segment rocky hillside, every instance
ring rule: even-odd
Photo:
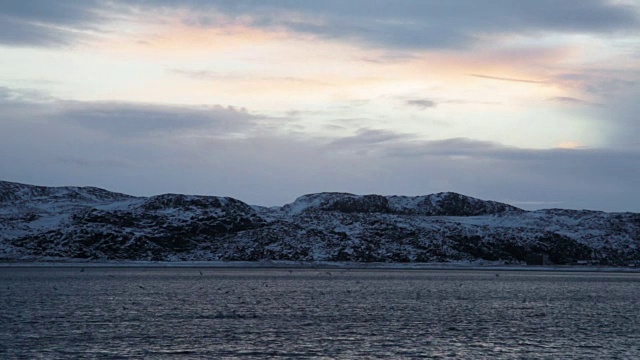
[[[168,194],[144,198],[115,193],[92,187],[42,187],[0,181],[0,260],[94,259],[101,260],[265,260],[395,262],[471,261],[480,259],[520,264],[535,255],[547,255],[554,264],[567,264],[586,261],[612,265],[625,265],[640,261],[640,214],[565,210],[558,209],[527,211],[502,203],[481,200],[454,193],[441,193],[415,197],[324,193],[305,195],[290,204],[273,208],[251,206],[233,198]]]

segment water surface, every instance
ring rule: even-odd
[[[640,358],[640,274],[545,272],[497,272],[487,271],[252,269],[163,268],[52,268],[0,268],[0,358],[18,359],[57,358],[226,358],[305,357],[346,358],[547,358],[551,359],[618,358]]]

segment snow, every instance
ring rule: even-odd
[[[479,237],[487,247],[502,239],[510,239],[523,246],[535,243],[542,236],[552,234],[565,236],[596,251],[611,249],[632,255],[636,253],[640,243],[640,215],[627,213],[616,214],[588,211],[574,211],[557,209],[534,211],[498,211],[503,204],[466,197],[452,193],[441,193],[422,196],[364,196],[345,193],[322,193],[305,195],[282,207],[250,206],[231,198],[168,194],[145,198],[112,193],[94,188],[47,188],[0,182],[0,254],[12,254],[17,258],[28,255],[24,248],[13,248],[11,240],[23,237],[39,236],[52,246],[40,255],[54,250],[64,254],[64,247],[58,241],[62,239],[75,239],[79,230],[97,238],[124,239],[120,247],[135,248],[142,245],[165,251],[158,245],[143,239],[151,237],[171,238],[175,228],[180,237],[193,233],[198,247],[184,253],[165,253],[166,258],[194,260],[232,258],[238,254],[262,253],[266,250],[274,256],[288,258],[299,256],[301,260],[333,260],[340,252],[354,257],[366,250],[378,258],[401,254],[413,262],[432,249],[438,249],[438,254],[449,258],[470,259],[470,254],[461,253],[451,242],[451,238]],[[441,213],[438,207],[445,197],[449,203],[452,198],[464,200],[465,204],[489,214],[474,216],[427,216],[423,214]],[[334,204],[351,204],[358,201],[357,207],[341,212]],[[224,232],[239,223],[252,225]],[[439,260],[433,256],[422,261]],[[124,222],[127,227],[117,227]]]
[[[310,194],[302,196],[298,198],[291,204],[285,206],[285,207],[289,215],[298,215],[305,211],[309,209],[315,209],[320,208],[321,205],[331,199],[331,194]],[[349,194],[344,194],[351,197],[355,195]]]

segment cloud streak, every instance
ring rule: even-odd
[[[333,0],[318,1],[228,0],[209,1],[189,0],[177,4],[167,0],[144,0],[101,2],[93,0],[85,1],[60,0],[56,1],[32,0],[27,2],[19,0],[7,0],[0,5],[1,22],[0,42],[6,45],[55,46],[78,40],[78,34],[133,14],[165,14],[170,9],[189,13],[184,22],[190,26],[223,27],[233,23],[268,29],[282,29],[334,39],[341,39],[398,48],[457,48],[469,46],[479,41],[478,34],[530,33],[549,31],[561,33],[608,33],[639,28],[638,8],[601,0],[584,0],[577,2],[560,2],[549,0],[532,1],[524,0],[498,0],[487,2],[471,0],[453,0],[449,1],[425,0],[380,1],[358,0],[345,1]]]
[[[469,74],[469,76],[486,79],[503,81],[516,82],[524,83],[541,84],[546,84],[549,82],[545,81],[534,80],[515,78],[505,77],[476,74]]]
[[[524,0],[501,0],[486,2],[471,0],[455,0],[449,1],[425,0],[381,1],[355,0],[347,2],[336,0],[317,2],[288,2],[268,1],[221,1],[214,4],[215,9],[234,17],[251,16],[253,26],[272,27],[283,27],[297,32],[314,34],[330,38],[356,39],[365,42],[398,48],[448,48],[465,47],[478,41],[477,34],[534,33],[541,31],[553,31],[561,33],[600,33],[637,28],[639,24],[636,8],[601,0],[586,0],[578,2],[560,2],[549,0],[532,2]],[[290,20],[292,14],[303,14],[296,22]],[[317,20],[308,21],[309,17]],[[215,26],[215,21],[210,23]]]
[[[333,147],[345,148],[349,149],[356,148],[361,149],[364,147],[370,148],[377,145],[389,143],[394,143],[400,140],[405,141],[414,137],[406,134],[400,134],[387,130],[360,128],[355,135],[339,138],[330,142],[328,146]]]
[[[436,107],[437,103],[431,100],[425,99],[414,99],[410,100],[407,100],[405,104],[423,109],[427,109]]]
[[[555,97],[548,99],[555,102],[567,104],[572,105],[594,105],[594,103],[576,98],[572,97],[562,96],[557,96],[559,97]]]
[[[209,131],[213,135],[218,135],[236,132],[249,128],[252,122],[256,121],[257,117],[249,114],[245,110],[219,106],[209,107],[195,107],[107,102],[61,102],[60,111],[54,116],[57,120],[74,124],[85,128],[114,136],[126,137],[151,135],[161,133],[195,130]]]
[[[35,46],[54,47],[71,45],[86,36],[88,32],[94,31],[102,24],[114,18],[117,14],[108,15],[104,12],[108,9],[103,2],[92,0],[83,1],[63,0],[56,1],[36,0],[23,1],[19,0],[5,0],[0,5],[0,44],[12,46]]]

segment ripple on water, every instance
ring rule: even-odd
[[[640,288],[640,274],[545,273],[505,272],[498,277],[491,273],[475,271],[339,271],[239,269],[166,269],[88,268],[83,272],[61,268],[5,268],[0,274],[0,357],[17,358],[95,357],[209,358],[321,357],[414,358],[418,357],[451,358],[640,358],[640,303],[637,298]]]

